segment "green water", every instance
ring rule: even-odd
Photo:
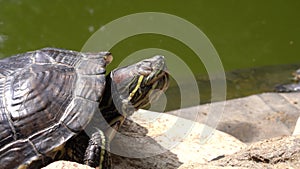
[[[4,0],[0,0],[0,57],[6,57],[14,54],[49,46],[76,50],[80,50],[91,35],[107,23],[123,16],[140,12],[161,12],[176,15],[192,23],[202,30],[210,40],[219,54],[221,60],[226,71],[265,66],[271,66],[282,65],[300,63],[300,1],[296,0],[202,0],[185,1],[173,0],[156,1],[126,0],[80,0]],[[200,84],[202,75],[205,77],[205,68],[196,55],[184,44],[174,39],[165,36],[150,34],[144,34],[125,39],[111,49],[114,56],[114,62],[110,65],[109,69],[113,68],[128,55],[135,51],[147,48],[158,48],[170,51],[183,59],[191,69]],[[229,82],[228,93],[230,98],[255,93],[257,86],[253,86],[253,91],[245,91],[240,88],[233,88]],[[199,89],[201,97],[209,99],[209,84]],[[168,103],[168,109],[175,109],[177,104],[180,100],[173,97],[174,101]],[[177,95],[175,89],[168,92],[169,96]],[[176,84],[172,83],[170,88],[176,88]],[[247,71],[242,71],[247,80]],[[270,70],[261,69],[266,73]],[[277,79],[284,79],[289,77],[282,77]]]

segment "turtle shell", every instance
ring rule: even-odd
[[[65,144],[65,142],[85,128],[97,110],[105,87],[105,67],[112,59],[110,52],[89,53],[85,53],[53,48],[45,48],[40,50],[17,55],[4,59],[0,61],[0,168],[26,168],[36,161],[43,160],[46,164],[47,158],[55,158],[59,149]]]

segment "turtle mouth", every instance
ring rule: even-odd
[[[163,71],[163,72],[154,77],[148,78],[146,78],[145,85],[153,85],[154,83],[158,83],[158,81],[169,81],[167,80],[169,77],[169,73],[165,71]]]

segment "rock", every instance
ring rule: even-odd
[[[291,135],[293,132],[298,118],[300,114],[300,100],[299,93],[263,93],[265,94],[254,95],[246,97],[208,104],[172,111],[167,113],[192,120],[212,126],[211,124],[216,125],[218,130],[225,132],[235,137],[244,142],[249,143],[275,137]],[[211,107],[217,105],[216,104],[225,105],[223,113],[221,112],[210,111]],[[220,118],[220,122],[210,122]],[[195,119],[195,112],[198,112],[197,119]],[[276,130],[274,130],[274,126],[276,126]]]
[[[275,138],[258,142],[253,144],[249,146],[245,149],[238,152],[234,154],[226,156],[219,160],[211,162],[211,165],[224,166],[244,167],[254,169],[268,168],[272,169],[291,168],[300,169],[300,136],[289,136],[283,137]]]
[[[179,167],[178,169],[247,169],[244,167],[236,167],[228,166],[224,167],[213,165],[206,164],[196,163],[189,163],[185,164]]]
[[[94,169],[90,167],[85,165],[79,164],[75,162],[65,161],[58,161],[54,162],[45,167],[41,168],[44,169]]]
[[[299,117],[296,123],[296,124],[293,134],[294,136],[299,135],[300,135],[300,117]]]
[[[149,169],[156,168],[173,169],[178,167],[185,163],[191,163],[195,162],[203,164],[219,156],[226,154],[231,154],[244,148],[246,145],[235,138],[229,135],[211,128],[205,125],[195,122],[170,115],[141,110],[141,111],[135,113],[131,118],[132,121],[128,120],[126,121],[121,130],[122,134],[131,138],[122,137],[117,135],[112,144],[115,149],[111,151],[118,150],[118,155],[114,155],[113,160],[116,169],[131,168],[140,168]]]

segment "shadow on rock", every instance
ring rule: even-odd
[[[255,126],[254,124],[245,122],[220,122],[217,127],[219,130],[229,134],[235,137],[240,139],[243,142],[250,142],[255,141],[253,138],[257,137],[260,132],[260,129]]]
[[[130,120],[126,120],[120,130],[121,134],[117,135],[111,143],[111,148],[113,163],[115,169],[121,169],[125,168],[130,169],[134,169],[138,168],[149,169],[159,168],[170,169],[178,168],[182,164],[178,159],[177,155],[164,148],[159,144],[151,137],[147,136],[148,130],[136,123]]]

